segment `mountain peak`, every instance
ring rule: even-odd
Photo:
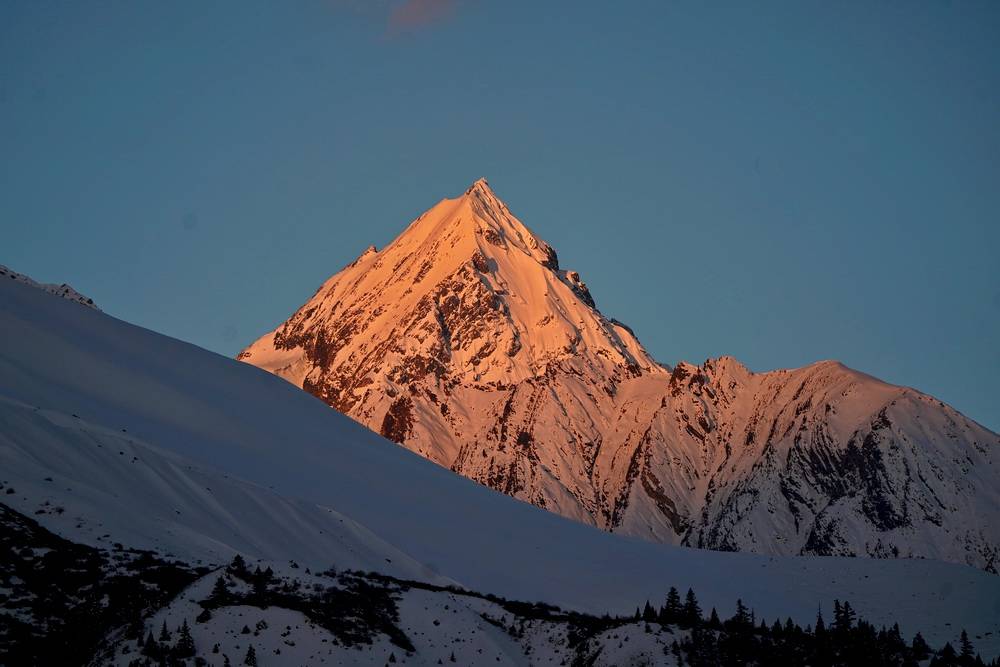
[[[464,193],[468,195],[478,192],[495,196],[486,178],[482,177],[472,183],[472,184]]]
[[[401,392],[428,391],[439,397],[463,386],[472,391],[497,391],[559,370],[587,380],[593,394],[613,392],[616,385],[631,376],[663,372],[627,329],[616,327],[598,311],[587,286],[578,273],[561,269],[555,251],[520,221],[494,193],[485,179],[479,179],[460,197],[443,200],[414,220],[399,236],[377,253],[371,249],[329,280],[289,320],[240,354],[240,358],[283,375],[332,405],[379,430],[383,413]],[[426,415],[413,427],[423,431],[445,428],[456,416],[439,414],[433,419]],[[388,430],[398,442],[408,437],[391,430],[404,422],[392,417]],[[450,462],[457,454],[457,443],[455,447],[435,459]]]

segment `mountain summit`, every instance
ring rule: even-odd
[[[418,218],[381,252],[371,247],[329,280],[286,322],[241,352],[239,359],[275,373],[384,436],[440,464],[495,489],[581,521],[657,541],[718,549],[773,553],[927,557],[968,563],[995,572],[1000,565],[1000,468],[996,460],[1000,438],[939,401],[908,388],[890,385],[830,361],[798,369],[755,374],[731,357],[669,367],[656,363],[626,326],[601,314],[578,272],[561,269],[556,252],[515,217],[482,178],[456,199],[444,199]]]
[[[668,377],[624,326],[599,314],[587,287],[576,272],[561,270],[555,251],[517,219],[483,179],[479,179],[459,198],[443,200],[411,223],[407,229],[383,250],[369,249],[323,285],[311,299],[282,326],[244,351],[239,357],[285,377],[345,413],[442,464],[453,465],[466,443],[466,436],[480,428],[480,417],[470,410],[487,410],[490,398],[545,377],[569,376],[586,385],[589,392],[612,396],[622,380],[650,373]],[[532,499],[546,503],[543,493]],[[503,442],[509,434],[496,434]]]

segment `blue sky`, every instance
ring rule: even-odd
[[[385,245],[422,211],[484,175],[524,222],[557,248],[564,267],[580,271],[604,313],[627,322],[656,357],[667,363],[733,354],[757,371],[833,358],[877,376],[929,392],[997,431],[1000,423],[1000,2],[833,3],[491,2],[484,0],[319,0],[290,3],[4,3],[0,9],[0,262],[43,281],[68,281],[113,315],[229,355],[284,319],[326,278],[371,244]]]

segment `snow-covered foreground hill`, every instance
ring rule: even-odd
[[[730,356],[667,368],[652,359],[629,328],[600,312],[579,274],[561,268],[554,249],[530,231],[481,179],[459,197],[443,200],[415,220],[383,250],[370,249],[324,283],[288,320],[241,352],[239,359],[277,374],[377,432],[434,461],[494,489],[560,514],[613,531],[673,544],[778,555],[810,554],[932,558],[970,564],[995,573],[1000,565],[1000,437],[927,394],[883,382],[830,360],[794,370],[753,373]],[[690,326],[691,313],[666,318],[664,326]]]
[[[431,572],[353,521],[332,510],[279,495],[269,489],[230,477],[142,441],[123,429],[99,426],[74,415],[33,407],[0,396],[0,480],[5,486],[0,501],[18,512],[35,518],[62,536],[84,544],[106,548],[116,542],[140,549],[152,550],[193,563],[227,562],[238,552],[278,562],[335,563],[342,568],[367,569],[377,565],[380,571],[404,578],[435,578]]]
[[[697,591],[703,605],[729,617],[739,596],[766,619],[790,616],[804,624],[813,622],[818,605],[846,599],[875,624],[899,622],[906,636],[920,629],[933,644],[955,639],[960,627],[984,638],[976,643],[985,656],[1000,650],[1000,578],[965,566],[923,560],[762,556],[680,548],[621,537],[573,522],[495,492],[444,469],[380,437],[271,374],[75,305],[13,281],[0,283],[0,480],[15,492],[1,497],[34,515],[43,525],[81,540],[153,547],[208,560],[233,550],[318,569],[342,562],[368,562],[367,569],[385,571],[396,566],[423,580],[446,577],[470,589],[522,600],[540,600],[593,613],[630,613],[639,601],[662,599],[670,586]]]

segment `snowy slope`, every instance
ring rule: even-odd
[[[851,600],[861,614],[877,623],[899,622],[906,634],[919,629],[933,642],[952,640],[959,628],[1000,638],[1000,578],[967,567],[926,560],[875,560],[852,558],[781,558],[680,548],[622,537],[567,520],[475,484],[381,438],[273,375],[75,305],[12,281],[0,283],[0,394],[14,407],[4,412],[3,433],[20,419],[28,421],[10,432],[26,439],[4,456],[29,459],[5,475],[8,484],[38,493],[40,469],[32,467],[32,430],[38,428],[68,455],[80,446],[80,431],[32,422],[17,404],[40,408],[39,418],[54,424],[76,414],[90,432],[102,427],[182,458],[198,469],[216,469],[274,492],[332,509],[358,523],[417,562],[473,590],[496,593],[512,599],[545,600],[567,608],[629,614],[640,599],[662,599],[670,586],[696,589],[705,608],[714,606],[728,616],[738,596],[767,618],[792,616],[804,624],[813,621],[817,605],[835,598]],[[122,485],[121,507],[133,502],[138,485]],[[145,540],[143,528],[130,522],[124,536]],[[302,553],[302,566],[326,567],[329,559],[314,562]],[[176,550],[192,549],[178,527]],[[983,642],[979,647],[988,656],[1000,648]],[[25,500],[27,508],[40,506],[42,495]],[[247,535],[265,535],[272,529],[264,525]],[[275,560],[282,562],[300,556],[288,552]],[[97,516],[107,527],[118,522]],[[209,529],[192,525],[194,534]]]
[[[99,309],[92,299],[78,292],[70,286],[64,283],[60,284],[55,284],[39,283],[28,276],[14,271],[0,264],[0,280],[7,279],[34,287],[63,298],[97,310]]]
[[[830,361],[803,368],[754,374],[729,357],[669,368],[656,363],[626,326],[601,314],[577,272],[561,270],[554,250],[519,221],[482,179],[457,198],[443,200],[411,223],[400,236],[380,252],[371,248],[329,280],[283,324],[245,349],[238,358],[281,376],[373,430],[438,463],[490,487],[571,518],[614,531],[668,543],[773,554],[916,556],[968,563],[995,573],[1000,565],[1000,437],[930,397],[908,388],[892,386]]]
[[[283,497],[270,490],[206,468],[147,443],[123,430],[97,425],[75,416],[26,405],[0,396],[0,481],[5,487],[0,501],[69,540],[106,549],[115,542],[166,554],[192,562],[224,563],[239,552],[251,558],[333,564],[341,568],[364,569],[374,567],[398,577],[433,577],[430,572],[353,521],[329,509]]]
[[[348,645],[299,611],[275,606],[264,608],[247,605],[232,605],[212,612],[210,620],[195,622],[202,609],[198,602],[207,598],[220,574],[215,571],[195,583],[169,605],[146,620],[144,632],[156,635],[165,624],[171,631],[187,622],[198,654],[215,662],[227,655],[233,664],[239,664],[252,645],[261,664],[316,665],[372,665],[393,662],[417,666],[442,664],[519,666],[556,664],[576,654],[568,644],[566,624],[519,618],[497,603],[449,592],[412,589],[398,593],[399,629],[414,643],[411,652],[394,645],[385,633],[372,638],[373,642]],[[678,628],[653,624],[647,634],[643,622],[625,623],[596,637],[590,649],[597,659],[592,664],[598,667],[641,664],[672,665],[677,664],[669,652],[670,643],[688,634]],[[277,574],[284,581],[298,581],[305,587],[331,585],[330,577],[310,575],[297,571]],[[132,642],[121,642],[115,651],[118,666],[126,667],[141,649]],[[245,591],[249,588],[236,579],[233,589]],[[500,626],[518,627],[517,635]]]

